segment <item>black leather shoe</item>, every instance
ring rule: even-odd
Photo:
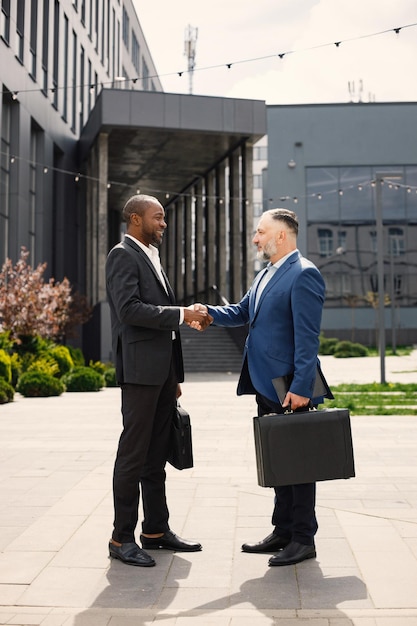
[[[288,538],[281,537],[273,533],[272,533],[264,539],[259,542],[252,544],[246,543],[242,545],[242,551],[250,553],[265,553],[276,552],[283,549],[290,543],[290,539]]]
[[[190,552],[201,551],[202,547],[200,543],[195,543],[182,539],[170,530],[165,532],[163,536],[159,538],[150,538],[140,535],[142,547],[148,549],[164,549],[182,552]]]
[[[293,541],[292,541],[282,550],[280,552],[269,559],[269,566],[282,566],[294,564],[304,561],[304,560],[316,557],[315,545],[306,545]]]
[[[111,558],[118,559],[124,563],[131,565],[145,567],[150,567],[155,565],[154,559],[143,550],[134,542],[123,543],[120,547],[109,541],[109,555]]]

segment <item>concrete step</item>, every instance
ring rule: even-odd
[[[185,372],[240,372],[242,359],[242,349],[235,342],[226,328],[210,326],[205,332],[199,332],[190,328],[186,325],[182,325],[180,329],[183,352]]]

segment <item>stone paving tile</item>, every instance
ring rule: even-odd
[[[191,413],[195,450],[195,468],[181,472],[167,467],[167,488],[173,529],[184,537],[203,541],[202,553],[174,554],[163,551],[153,552],[158,566],[149,569],[128,567],[108,559],[107,548],[113,514],[111,480],[115,450],[121,422],[119,389],[110,389],[94,394],[66,394],[60,398],[28,400],[18,397],[5,414],[0,406],[0,529],[6,530],[0,540],[0,623],[39,624],[46,626],[137,626],[160,623],[165,626],[189,624],[307,626],[417,626],[417,594],[415,589],[417,554],[417,420],[409,417],[352,417],[357,479],[319,483],[317,508],[319,531],[316,540],[318,559],[285,568],[268,568],[268,555],[250,555],[240,552],[243,541],[258,541],[270,532],[274,491],[257,486],[252,423],[255,407],[253,397],[235,397],[237,376],[194,375],[183,386],[183,405]],[[375,361],[355,365],[363,380],[374,375]],[[348,375],[347,364],[338,362],[330,375]],[[396,369],[416,368],[415,357],[407,361]],[[351,378],[357,374],[350,363]]]

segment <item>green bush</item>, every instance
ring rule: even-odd
[[[48,355],[42,355],[44,356],[35,357],[26,368],[25,371],[29,372],[34,371],[41,372],[52,376],[59,377],[59,367],[56,361],[52,356]]]
[[[82,392],[99,391],[104,385],[104,379],[103,375],[93,369],[93,368],[85,366],[80,366],[74,368],[71,372],[65,375],[62,380],[66,386],[68,392]]]
[[[68,348],[75,367],[81,366],[85,366],[85,359],[81,349],[80,348],[76,348],[68,344]]]
[[[334,354],[336,358],[362,357],[368,356],[368,351],[366,347],[361,344],[348,341],[341,341],[336,344]]]
[[[116,371],[115,367],[108,367],[104,373],[104,375],[105,383],[106,387],[117,387],[118,385],[116,378]]]
[[[31,335],[21,335],[14,345],[14,349],[21,355],[31,354],[37,356],[38,356],[47,352],[55,345],[51,340],[43,338],[38,335],[33,336]]]
[[[323,335],[320,335],[320,339],[319,354],[324,355],[330,355],[334,354],[336,345],[340,342],[338,338],[327,338]]]
[[[2,378],[0,378],[0,404],[4,404],[10,402],[12,402],[14,397],[14,388],[7,381]]]
[[[33,370],[23,373],[19,379],[17,387],[17,391],[26,397],[45,397],[61,395],[65,390],[64,384],[58,379],[47,373]]]
[[[95,361],[94,363],[91,359],[88,366],[103,375],[104,375],[105,372],[107,368],[106,364],[100,361]]]
[[[4,349],[0,348],[0,378],[4,379],[6,382],[10,384],[12,379],[11,363],[11,359],[8,353]]]
[[[16,387],[19,378],[22,372],[22,365],[21,358],[17,353],[13,352],[11,355],[11,372],[12,378],[11,383],[14,388]]]
[[[4,349],[5,351],[10,353],[13,347],[13,342],[10,338],[10,331],[5,331],[0,333],[0,348]]]
[[[74,366],[74,362],[71,356],[69,349],[65,346],[61,345],[56,345],[50,352],[50,354],[56,362],[58,366],[58,371],[57,376],[61,377],[66,374],[72,370]]]

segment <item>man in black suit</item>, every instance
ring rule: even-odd
[[[170,445],[170,426],[177,398],[181,395],[180,384],[184,378],[179,329],[181,323],[197,323],[204,327],[209,318],[207,313],[175,305],[174,295],[160,263],[158,249],[167,226],[163,207],[155,197],[138,194],[128,200],[123,210],[123,216],[128,225],[125,239],[110,251],[106,264],[107,295],[111,313],[112,343],[117,379],[121,387],[123,427],[119,442],[113,475],[114,527],[109,546],[110,557],[116,558],[127,564],[146,567],[155,565],[155,561],[144,549],[166,549],[178,551],[201,551],[201,544],[184,540],[171,531],[168,522],[169,515],[165,491],[165,467]],[[144,518],[142,523],[141,548],[135,543],[135,531],[138,519],[140,489],[141,489]]]

